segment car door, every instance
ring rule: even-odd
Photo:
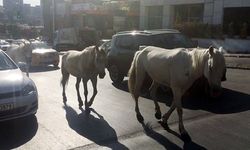
[[[117,39],[116,44],[115,42],[117,49],[117,59],[119,63],[118,64],[119,69],[123,74],[127,74],[128,71],[132,62],[134,55],[137,49],[136,48],[136,36],[134,35],[123,35],[118,38]]]

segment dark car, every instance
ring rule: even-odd
[[[100,41],[101,45],[100,43],[99,49],[103,49],[107,55],[110,50],[111,46],[111,40],[109,39],[104,39]]]
[[[165,29],[163,30],[158,30],[136,31],[130,31],[118,32],[117,34],[113,35],[111,42],[111,48],[109,53],[108,54],[108,62],[107,66],[110,76],[111,80],[115,83],[118,84],[122,82],[124,77],[128,75],[127,74],[134,56],[135,52],[138,51],[140,46],[155,46],[168,49],[179,48],[177,47],[190,48],[198,46],[191,40],[182,34],[177,30],[171,29]]]

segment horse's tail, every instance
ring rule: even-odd
[[[61,81],[61,86],[65,87],[63,86],[67,85],[69,78],[69,74],[66,70],[65,68],[66,54],[65,54],[62,56],[61,69],[62,76]]]
[[[128,85],[129,91],[132,95],[134,98],[135,94],[134,96],[135,93],[134,93],[136,78],[136,62],[138,55],[140,52],[141,51],[139,51],[135,53],[131,66],[129,70],[128,77],[129,77],[128,81]]]

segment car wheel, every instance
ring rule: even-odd
[[[109,67],[109,73],[110,77],[114,84],[119,84],[123,81],[124,77],[124,75],[122,75],[119,71],[119,70],[116,65],[111,65],[113,66]]]

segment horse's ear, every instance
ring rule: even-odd
[[[209,48],[209,54],[212,56],[214,53],[214,49],[211,45]]]

